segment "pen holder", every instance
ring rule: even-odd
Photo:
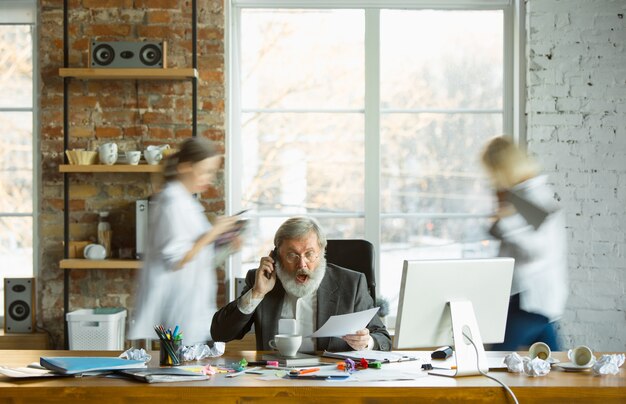
[[[177,340],[160,340],[160,366],[176,366],[181,365],[182,359],[182,339]]]

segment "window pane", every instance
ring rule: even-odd
[[[427,259],[478,258],[491,257],[497,255],[498,242],[491,240],[488,234],[489,224],[488,218],[448,219],[431,219],[391,218],[381,220],[382,233],[381,242],[381,259],[380,278],[379,282],[381,295],[389,299],[391,303],[391,314],[394,315],[397,309],[403,265],[403,260]]]
[[[502,131],[502,116],[498,114],[384,114],[381,121],[381,212],[440,213],[487,213],[491,211],[492,196],[479,160],[481,151],[487,140]]]
[[[0,112],[0,126],[2,133],[3,147],[0,148],[0,196],[0,212],[14,212],[31,213],[33,209],[33,187],[32,136],[32,112]]]
[[[261,257],[267,256],[273,248],[273,241],[275,233],[278,228],[288,217],[282,217],[250,218],[247,230],[248,235],[253,233],[254,237],[244,237],[244,245],[242,249],[242,264],[240,268],[236,268],[234,272],[235,277],[245,277],[246,272],[251,269],[257,268]],[[363,238],[364,234],[364,220],[361,218],[345,218],[341,217],[335,218],[322,217],[317,219],[322,227],[326,232],[327,238],[331,239],[336,238]]]
[[[243,10],[241,14],[242,108],[364,108],[364,12],[360,10]]]
[[[30,108],[33,106],[32,93],[33,93],[32,80],[33,63],[32,58],[32,38],[30,25],[0,25],[0,108]]]
[[[33,261],[32,234],[33,222],[32,217],[0,217],[0,260],[2,269],[0,278],[23,277],[31,277],[33,274]],[[0,297],[0,313],[4,313],[4,299]],[[3,296],[4,281],[0,281],[0,296]]]
[[[273,113],[269,114],[243,114],[243,151],[242,206],[247,209],[298,214],[322,212],[331,213],[364,211],[364,147],[362,114],[328,114]]]
[[[381,14],[381,107],[386,108],[479,108],[502,109],[503,55],[503,11],[479,11],[383,10]]]

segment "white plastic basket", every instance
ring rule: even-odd
[[[125,319],[127,314],[126,310],[122,310],[116,313],[110,314],[94,314],[94,309],[81,309],[66,314],[66,319],[68,323],[69,347],[70,350],[123,350],[124,346],[125,332]]]

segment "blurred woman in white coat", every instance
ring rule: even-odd
[[[202,204],[192,195],[206,191],[215,180],[217,172],[222,164],[222,157],[218,155],[212,143],[203,138],[189,138],[182,143],[178,152],[168,157],[165,162],[164,172],[165,186],[150,202],[149,217],[149,232],[143,266],[140,272],[136,296],[135,313],[131,322],[128,338],[132,340],[145,339],[155,339],[154,325],[174,328],[178,324],[185,345],[211,341],[210,327],[212,318],[217,309],[217,277],[214,260],[214,243],[220,235],[232,231],[236,221],[235,217],[220,217],[211,225],[206,216]]]
[[[540,174],[538,165],[507,137],[497,137],[488,143],[482,155],[482,161],[493,183],[498,201],[496,219],[490,231],[501,242],[499,256],[515,258],[514,270],[504,343],[491,346],[492,350],[504,351],[526,349],[535,342],[546,342],[553,351],[560,350],[555,324],[564,312],[569,289],[568,284],[566,233],[564,214],[556,204],[553,191],[547,182],[547,177]]]

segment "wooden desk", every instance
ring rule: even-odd
[[[29,350],[42,349],[44,350],[49,348],[49,339],[47,334],[42,332],[24,333],[13,333],[5,334],[3,329],[0,328],[0,350],[11,349],[31,349]],[[2,356],[0,353],[0,359]]]
[[[412,381],[355,383],[350,382],[300,381],[289,380],[259,381],[255,375],[245,375],[227,380],[222,373],[207,381],[154,384],[147,384],[129,380],[92,377],[20,380],[0,378],[0,403],[76,403],[80,402],[97,403],[199,403],[216,402],[249,403],[299,403],[318,402],[327,403],[352,402],[356,403],[433,402],[471,402],[475,403],[510,402],[502,387],[490,380],[481,376],[456,379],[432,376],[420,378]],[[622,368],[619,374],[614,376],[594,377],[588,372],[568,373],[555,369],[548,376],[538,378],[498,371],[490,373],[509,385],[522,403],[588,402],[609,403],[626,403],[626,370]],[[22,366],[38,360],[40,356],[116,356],[119,352],[37,351],[0,351],[0,364],[11,366]],[[203,361],[218,364],[228,363],[239,360],[243,357],[253,360],[256,353],[252,351],[228,353],[225,357]],[[417,362],[405,362],[401,366],[417,366]],[[153,352],[153,366],[158,358],[158,352]],[[563,353],[556,353],[557,358],[564,359]]]

